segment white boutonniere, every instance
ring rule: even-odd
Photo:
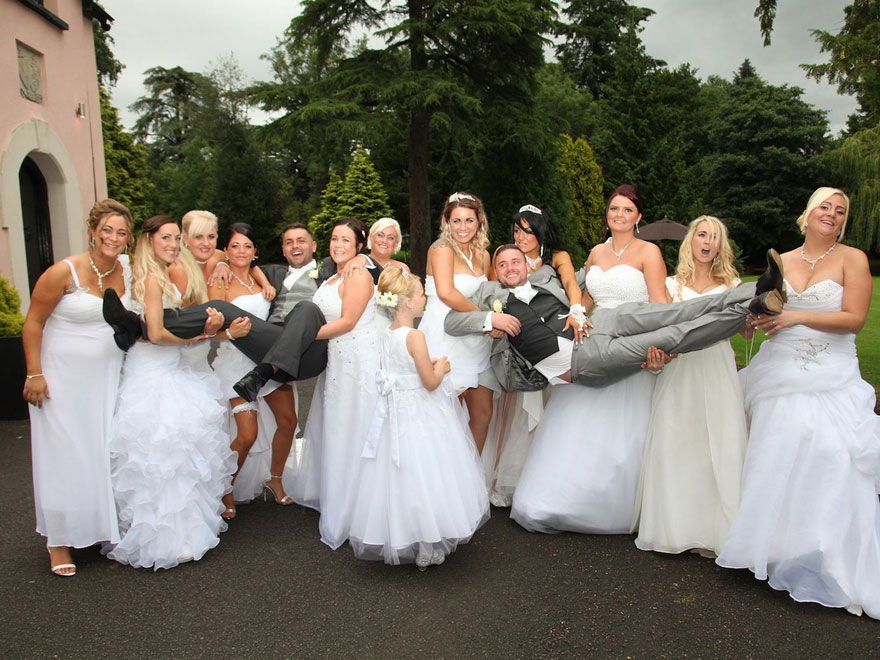
[[[310,270],[307,274],[309,278],[314,279],[318,279],[320,273],[318,268],[317,268]]]
[[[492,304],[492,308],[495,313],[502,313],[506,310],[507,304],[506,300],[499,299],[495,299]]]

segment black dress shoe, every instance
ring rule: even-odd
[[[233,385],[233,389],[237,394],[248,402],[252,402],[256,401],[259,392],[263,386],[268,381],[255,368],[246,374],[243,378]]]
[[[109,287],[104,293],[102,308],[103,317],[113,330],[114,334],[114,341],[121,350],[126,351],[142,336],[141,324],[138,316],[124,307],[114,289]]]
[[[784,303],[781,294],[776,289],[762,293],[751,300],[748,306],[749,311],[755,316],[763,314],[768,315],[776,315],[782,312]]]
[[[785,289],[783,264],[780,256],[776,250],[771,248],[767,251],[766,255],[768,267],[764,273],[759,277],[756,283],[756,294],[760,295],[775,289],[781,296],[783,302],[787,302],[787,297]]]

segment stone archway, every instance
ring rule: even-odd
[[[21,296],[23,314],[29,309],[30,295],[19,172],[26,158],[30,159],[39,171],[46,183],[51,230],[52,251],[56,255],[65,256],[83,250],[83,206],[79,183],[74,164],[65,145],[46,123],[36,118],[14,129],[0,156],[0,222],[6,231],[11,261],[11,280]]]

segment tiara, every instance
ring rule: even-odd
[[[526,211],[539,215],[542,215],[542,211],[536,206],[530,204],[526,204],[521,207],[518,211],[518,213],[522,213]]]
[[[472,195],[466,193],[456,192],[448,197],[448,202],[452,203],[459,202],[463,200],[476,201]]]

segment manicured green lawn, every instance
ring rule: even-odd
[[[857,336],[856,341],[862,377],[873,386],[876,390],[880,391],[880,277],[873,277],[874,287],[870,309],[865,327]],[[749,342],[737,335],[730,341],[736,353],[738,366],[745,366]],[[752,355],[756,354],[761,342],[766,338],[762,332],[756,332]],[[750,281],[756,280],[756,276],[747,276],[743,280]]]

